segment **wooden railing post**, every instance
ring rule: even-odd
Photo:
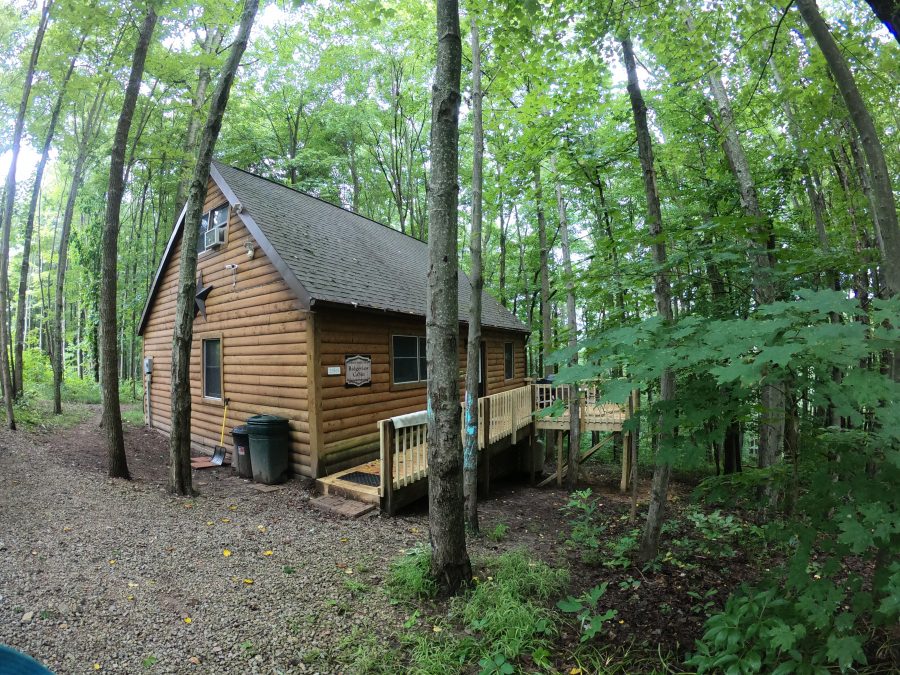
[[[393,515],[393,495],[394,491],[393,480],[393,423],[391,419],[379,421],[380,439],[381,469],[382,509],[389,515]]]

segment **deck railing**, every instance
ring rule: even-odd
[[[378,421],[380,443],[381,476],[379,493],[383,498],[387,489],[398,489],[424,478],[427,474],[427,421],[419,412],[409,415]],[[510,438],[514,444],[518,432],[532,423],[532,384],[480,398],[478,404],[478,434],[480,450]]]

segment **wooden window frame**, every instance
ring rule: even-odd
[[[515,341],[504,341],[503,345],[504,347],[504,382],[516,379],[515,370]],[[508,346],[510,349],[510,358],[509,369],[507,369],[507,363],[506,358]],[[507,375],[508,372],[512,374]]]
[[[224,336],[220,333],[213,333],[200,336],[200,371],[201,375],[200,380],[200,392],[202,402],[211,405],[220,406],[224,406],[225,395],[224,386]],[[220,386],[221,398],[206,396],[206,377],[205,354],[205,342],[218,339],[220,347]]]
[[[394,337],[405,337],[416,338],[418,346],[418,341],[426,337],[424,333],[420,332],[404,331],[406,330],[401,328],[396,331],[392,330],[389,337],[389,365],[390,391],[399,391],[413,389],[422,389],[427,387],[427,380],[418,380],[411,382],[395,383],[394,378]]]
[[[208,256],[222,251],[227,248],[229,237],[231,210],[230,204],[227,201],[204,212],[203,216],[209,216],[216,211],[225,208],[226,212],[226,216],[224,228],[224,238],[222,244],[215,248],[205,248],[201,251],[198,251],[198,259],[202,256]]]

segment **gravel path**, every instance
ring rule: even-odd
[[[225,469],[194,473],[201,496],[189,501],[168,496],[164,488],[164,469],[140,453],[158,457],[165,439],[138,429],[128,433],[131,466],[144,467],[132,482],[109,479],[81,454],[97,458],[100,440],[96,417],[74,429],[48,434],[0,432],[0,641],[36,657],[57,673],[113,672],[210,673],[340,672],[342,666],[333,659],[355,628],[386,641],[409,613],[390,603],[379,587],[390,560],[401,550],[427,540],[425,515],[388,519],[375,515],[354,521],[327,516],[309,506],[310,488],[294,480],[278,491],[263,495]]]

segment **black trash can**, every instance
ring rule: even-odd
[[[233,467],[241,478],[252,479],[253,477],[250,449],[249,435],[247,427],[242,425],[234,428],[231,431],[234,447],[232,463]]]
[[[285,418],[264,414],[250,417],[246,423],[250,440],[250,451],[253,477],[254,481],[266,484],[276,484],[286,480],[288,468],[289,434],[289,421]]]

